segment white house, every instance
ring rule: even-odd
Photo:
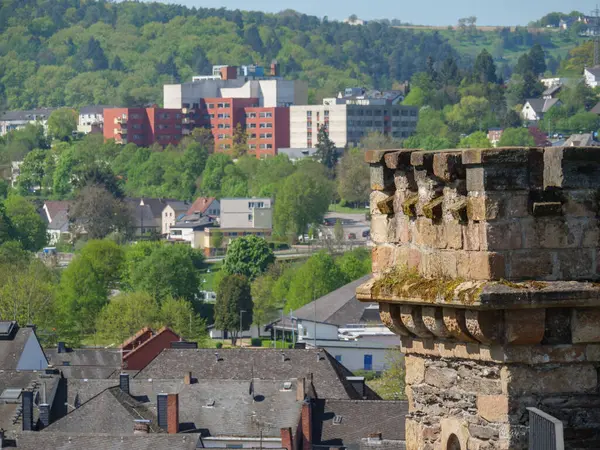
[[[54,245],[62,238],[67,239],[71,239],[70,226],[68,212],[71,202],[67,201],[46,201],[43,206],[42,210],[43,214],[41,215],[47,220],[47,230],[49,237],[49,245]]]
[[[77,130],[81,133],[88,134],[95,131],[102,132],[104,121],[104,117],[103,113],[105,108],[112,108],[111,106],[95,105],[82,107],[79,111],[78,127]]]
[[[168,241],[179,242],[186,242],[190,243],[191,247],[195,249],[203,249],[205,241],[205,228],[215,225],[215,221],[210,217],[195,213],[193,214],[184,216],[179,218],[175,224],[171,225],[168,237]]]
[[[357,300],[355,294],[356,288],[371,276],[367,275],[292,312],[290,317],[284,317],[270,325],[278,334],[282,333],[308,348],[324,348],[350,371],[365,370],[382,371],[387,368],[387,352],[398,347],[400,343],[399,338],[381,323],[377,304],[362,303]]]
[[[220,213],[220,225],[222,229],[245,230],[253,229],[272,230],[273,209],[272,200],[269,198],[228,198],[221,200],[220,204],[221,208]]]
[[[169,235],[171,226],[175,225],[178,219],[186,214],[191,205],[187,202],[179,201],[167,201],[166,206],[163,208],[161,216],[162,218],[162,224],[161,231],[163,235]]]
[[[50,115],[56,108],[40,108],[40,109],[20,111],[8,111],[1,115],[0,116],[0,136],[5,136],[8,132],[24,128],[28,124],[41,124],[47,132],[47,122]]]
[[[590,67],[590,68],[586,67],[584,70],[584,80],[587,85],[592,88],[597,87],[600,83],[600,66]]]
[[[546,99],[542,98],[540,99],[527,99],[522,109],[521,114],[523,120],[531,122],[536,122],[542,119],[544,114],[553,107],[560,104],[560,100],[556,98],[550,98]]]

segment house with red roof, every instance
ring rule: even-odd
[[[189,208],[186,215],[199,214],[205,216],[220,217],[220,202],[214,197],[198,197],[194,202]]]

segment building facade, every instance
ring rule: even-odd
[[[379,132],[396,139],[406,139],[415,131],[418,117],[418,108],[396,104],[372,104],[367,100],[364,104],[338,104],[295,106],[290,106],[290,147],[295,148],[312,148],[316,146],[319,129],[323,126],[328,130],[329,137],[335,144],[339,148],[358,145],[361,139],[372,132]]]
[[[50,115],[56,108],[40,108],[42,109],[19,111],[8,111],[0,116],[0,136],[5,136],[8,132],[24,128],[27,124],[41,124],[47,132],[47,122]]]
[[[112,107],[107,106],[103,106],[87,106],[80,108],[79,112],[77,132],[87,134],[94,132],[103,132],[104,118],[104,109]]]
[[[220,225],[222,230],[233,229],[239,229],[243,230],[250,229],[272,229],[273,206],[271,198],[231,198],[231,199],[221,199],[221,208]]]
[[[174,109],[151,107],[149,108],[108,108],[104,110],[104,127],[103,132],[105,139],[114,139],[116,143],[122,144],[133,143],[139,146],[148,146],[157,143],[164,147],[170,144],[177,145],[183,136],[182,128],[184,116],[180,109]]]

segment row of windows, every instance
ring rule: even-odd
[[[260,123],[258,128],[265,129],[273,128],[273,123],[269,122],[267,123]],[[247,125],[247,129],[248,128],[254,129],[257,128],[257,124],[253,123]]]
[[[217,106],[217,108],[230,108],[232,104],[228,103],[218,103]],[[207,104],[207,108],[209,109],[213,109],[215,108],[215,104],[214,104],[210,103],[212,104]]]
[[[259,144],[258,148],[261,149],[272,149],[274,145],[270,144]],[[249,149],[254,150],[258,147],[257,146],[256,144],[250,144],[248,145]]]
[[[389,110],[382,110],[360,109],[351,109],[351,108],[347,110],[347,116],[385,116],[389,115]],[[417,117],[417,111],[413,109],[410,110],[406,109],[392,109],[392,116],[396,117],[401,116],[410,116]]]
[[[158,128],[159,130],[163,130],[172,128],[170,124],[158,124]],[[181,129],[181,124],[174,124],[174,128],[177,129]]]
[[[273,134],[271,133],[260,133],[262,134],[258,135],[260,139],[271,139],[273,138]],[[255,139],[257,138],[257,134],[253,133],[249,135],[249,139]]]
[[[329,116],[329,111],[327,110],[324,111],[324,116],[327,117]],[[312,117],[312,111],[307,111],[307,117]],[[316,113],[317,117],[319,116],[319,112]]]
[[[271,118],[273,117],[272,112],[261,112],[257,114],[256,112],[249,112],[251,113],[246,113],[246,117],[249,118],[258,118],[256,117],[263,118]]]

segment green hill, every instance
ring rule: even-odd
[[[193,74],[209,73],[212,64],[269,64],[273,58],[281,63],[284,77],[309,80],[311,100],[316,101],[344,87],[355,85],[392,89],[394,83],[408,80],[414,73],[426,70],[429,57],[440,64],[448,57],[454,57],[460,67],[469,67],[481,49],[486,48],[495,56],[502,71],[509,71],[518,54],[539,41],[552,57],[548,67],[555,65],[552,60],[564,55],[578,40],[561,33],[532,33],[525,29],[492,31],[454,30],[420,30],[395,28],[386,23],[371,22],[366,26],[354,26],[302,14],[289,10],[276,14],[219,9],[194,8],[156,3],[64,0],[3,0],[0,4],[0,110],[64,105],[107,104],[137,105],[147,103],[162,103],[162,84],[189,80]]]

